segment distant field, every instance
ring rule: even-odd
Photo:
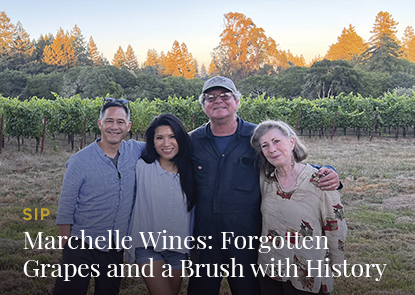
[[[404,295],[415,294],[415,139],[395,139],[376,138],[371,142],[366,138],[361,138],[359,142],[355,137],[335,137],[334,140],[302,137],[310,151],[309,162],[319,164],[329,164],[336,167],[344,186],[342,192],[345,214],[349,229],[346,244],[346,258],[349,264],[387,264],[381,280],[376,282],[377,273],[372,271],[369,277],[343,277],[335,279],[335,289],[331,294],[381,294]],[[39,263],[59,263],[61,254],[59,250],[24,250],[24,231],[28,231],[35,235],[39,230],[48,235],[57,235],[57,229],[54,225],[65,162],[72,153],[69,149],[63,148],[58,152],[47,149],[43,155],[34,154],[34,149],[22,147],[22,152],[17,152],[15,147],[6,145],[0,156],[0,294],[50,294],[53,288],[54,278],[27,278],[23,272],[23,265],[28,260],[39,260]],[[121,294],[146,294],[146,289],[141,278],[127,278],[122,281]],[[44,220],[24,220],[23,208],[49,208],[51,214]],[[221,294],[230,294],[229,289],[224,281]],[[181,294],[185,294],[186,280]]]

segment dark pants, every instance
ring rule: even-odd
[[[72,248],[70,248],[66,242],[63,250],[61,263],[62,271],[62,276],[57,278],[53,294],[58,295],[64,294],[71,295],[79,295],[86,294],[87,292],[91,276],[95,276],[95,289],[94,294],[118,294],[120,289],[121,277],[108,277],[107,273],[111,270],[111,274],[114,275],[114,266],[109,268],[109,264],[115,264],[116,266],[117,275],[120,276],[121,272],[121,264],[123,264],[123,251],[111,250],[107,252],[100,251],[96,249],[80,249],[83,241],[72,239],[71,244]],[[71,265],[68,269],[68,274],[65,273],[65,265],[69,264]],[[76,267],[76,275],[73,277],[69,277],[73,274],[74,266]],[[65,281],[65,276],[68,275],[68,280],[70,281]],[[96,272],[90,268],[94,264],[93,268],[97,270]],[[85,244],[85,248],[89,248],[89,244]],[[80,269],[79,265],[84,265]],[[97,271],[99,271],[99,276],[97,276]],[[77,247],[78,245],[78,249],[71,249]]]
[[[244,249],[239,251],[241,253],[233,253],[233,257],[225,254],[227,253],[216,253],[216,255],[207,251],[200,252],[196,250],[191,252],[191,258],[193,265],[193,276],[189,278],[188,293],[190,295],[212,295],[219,294],[222,279],[221,275],[220,266],[222,264],[228,264],[229,275],[227,278],[231,291],[233,295],[255,295],[259,294],[259,287],[258,280],[255,276],[251,268],[251,263],[255,265],[255,261],[257,250],[248,250]],[[196,277],[196,270],[197,268],[195,264],[202,264],[205,266],[198,268],[198,274],[201,277]],[[232,264],[236,265],[234,273],[232,273]],[[239,277],[242,271],[243,277]],[[217,258],[216,262],[212,261]],[[209,264],[205,262],[209,260]]]
[[[270,278],[269,276],[265,275],[265,277],[261,276],[258,276],[261,291],[261,295],[277,295],[275,294],[284,295],[306,295],[315,294],[313,293],[299,290],[294,287],[293,286],[290,281],[284,282],[277,281]],[[320,288],[320,292],[316,294],[324,295],[328,295],[330,293],[323,293],[321,289]]]
[[[217,228],[215,232],[211,231],[205,236],[212,236],[212,239],[206,239],[206,249],[195,249],[191,251],[191,258],[193,265],[193,269],[195,269],[195,264],[204,265],[204,267],[199,268],[199,274],[202,277],[196,277],[196,272],[189,279],[188,295],[214,295],[219,293],[222,278],[220,276],[221,272],[214,274],[214,265],[228,264],[230,273],[227,278],[231,291],[233,295],[256,295],[260,293],[258,280],[253,271],[251,265],[256,266],[258,254],[258,247],[259,243],[255,239],[252,249],[240,246],[239,248],[235,246],[235,238],[228,237],[231,243],[226,243],[226,247],[222,247],[224,242],[222,232],[230,232],[234,234],[234,237],[241,236],[258,236],[260,232],[260,221],[259,214],[254,213],[246,214],[242,216],[237,214],[216,215]],[[232,274],[232,264],[235,264],[234,271]],[[241,269],[243,273],[243,277],[239,277]]]

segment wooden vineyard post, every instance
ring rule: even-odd
[[[357,128],[357,139],[360,140],[360,128],[361,128],[359,123],[359,126]],[[362,117],[363,114],[361,114],[359,118],[359,122],[361,123]]]
[[[336,123],[337,116],[338,114],[338,110],[336,110],[333,124],[332,128],[331,137],[331,141],[333,137],[334,136],[334,132]]]
[[[4,115],[1,116],[0,131],[0,153],[2,152],[3,144],[3,136],[4,120]]]
[[[194,119],[195,115],[193,112],[192,114],[190,127],[190,131],[194,130],[193,129]]]
[[[371,142],[373,137],[373,136],[377,120],[379,111],[377,109],[374,122],[371,133],[370,140]]]
[[[85,139],[86,124],[87,122],[87,116],[85,116],[84,121],[83,129],[82,134],[80,146],[80,149],[84,148],[83,147],[83,143]]]
[[[296,130],[297,131],[298,131],[300,123],[301,116],[302,112],[302,110],[300,110],[297,123]]]
[[[43,120],[43,131],[42,135],[41,150],[40,154],[42,155],[43,153],[44,145],[45,137],[45,133],[47,120],[47,116],[45,116]]]

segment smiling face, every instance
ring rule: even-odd
[[[179,150],[179,146],[177,142],[175,134],[171,126],[166,125],[162,125],[155,128],[154,139],[154,146],[156,151],[159,156],[159,160],[160,164],[170,161],[178,154]]]
[[[101,143],[105,145],[119,145],[125,137],[129,131],[132,123],[128,121],[126,113],[124,109],[120,107],[110,107],[106,109],[101,119],[98,120],[98,125],[101,131]]]
[[[260,137],[259,141],[262,152],[269,163],[276,167],[282,167],[286,165],[291,165],[291,161],[292,151],[294,147],[295,142],[293,137],[285,137],[280,130],[275,128],[276,129],[272,129]]]
[[[207,95],[217,95],[216,99],[210,102],[204,100],[203,107],[204,111],[207,115],[212,121],[217,120],[229,119],[233,120],[235,119],[235,115],[239,105],[239,101],[236,101],[234,97],[230,98],[229,100],[223,101],[219,96],[220,94],[229,92],[229,90],[221,87],[215,88],[206,92]]]

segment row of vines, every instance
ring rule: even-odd
[[[266,119],[279,119],[285,121],[302,132],[306,130],[310,133],[317,131],[323,133],[332,129],[334,122],[336,130],[342,130],[345,134],[347,129],[360,130],[367,133],[374,129],[379,134],[385,133],[387,129],[403,130],[405,136],[405,130],[415,127],[415,96],[399,96],[394,93],[378,98],[365,98],[359,95],[347,94],[341,94],[336,97],[314,100],[307,100],[299,98],[291,100],[259,97],[260,98],[242,97],[238,113],[242,119],[255,123],[259,123]],[[103,98],[91,99],[82,99],[77,96],[66,98],[56,96],[55,100],[39,99],[35,97],[24,101],[0,97],[0,117],[2,117],[2,127],[4,135],[18,138],[35,138],[38,143],[44,131],[50,139],[59,134],[64,134],[70,138],[88,131],[96,134],[100,133],[97,123],[99,112],[104,102]],[[171,97],[166,100],[157,99],[150,101],[146,99],[139,99],[134,102],[129,102],[132,123],[131,134],[143,134],[154,116],[161,113],[171,113],[180,118],[188,130],[192,129],[205,123],[208,119],[198,101],[191,98],[183,98]]]

